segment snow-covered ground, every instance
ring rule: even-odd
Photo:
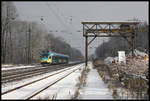
[[[24,65],[22,64],[19,65],[7,64],[1,64],[2,67],[1,70],[10,70],[14,69],[27,68],[34,67],[40,65],[40,64]],[[69,61],[69,64],[73,64],[74,63],[81,62],[79,61]]]
[[[140,50],[135,49],[134,52],[135,56],[141,55],[139,56],[144,56],[149,55],[144,52],[138,51]],[[130,52],[129,55],[132,55],[132,52]]]
[[[54,85],[50,87],[34,97],[31,99],[72,99],[74,95],[76,90],[77,90],[77,86],[75,86],[79,83],[79,79],[77,79],[81,76],[81,72],[82,72],[85,65],[84,63],[76,65],[75,66],[77,66],[73,69],[82,67],[70,75],[58,82]],[[81,91],[78,97],[78,99],[113,99],[111,95],[113,95],[109,91],[106,84],[104,84],[97,71],[97,70],[92,68],[92,63],[90,62],[88,62],[90,70],[87,76],[86,84]],[[34,92],[50,84],[59,79],[63,76],[72,71],[70,70],[66,71],[62,73],[57,75],[43,80],[33,84],[27,86],[12,92],[11,93],[2,95],[2,99],[24,99],[31,95]],[[2,91],[5,91],[11,88],[18,87],[16,86],[22,85],[30,81],[30,82],[43,77],[57,72],[62,70],[60,70],[49,73],[45,73],[47,74],[39,76],[32,78],[30,78],[22,83],[20,82],[21,83],[7,85],[2,87]],[[73,66],[72,66],[68,68],[72,68]]]
[[[118,56],[114,57],[108,57],[104,59],[104,62],[107,63],[113,63],[111,62],[115,60],[116,62],[118,60]],[[149,55],[136,49],[134,51],[135,56],[143,56],[144,57]],[[132,52],[128,53],[130,54],[126,54],[127,58],[129,56],[132,56]]]
[[[2,89],[2,92],[4,92],[10,89],[16,88],[17,87],[21,85],[23,85],[30,82],[43,78],[49,75],[51,75],[61,71],[65,70],[69,68],[72,68],[73,66],[66,68],[55,71],[43,74],[36,76],[25,79],[21,80],[8,83],[1,85]]]
[[[50,84],[59,79],[65,75],[69,73],[73,70],[80,67],[80,66],[83,67],[84,67],[83,65],[85,64],[81,64],[73,66],[72,66],[69,68],[76,67],[70,70],[66,70],[66,71],[56,75],[40,81],[36,83],[34,83],[30,85],[24,87],[20,89],[14,91],[7,94],[5,94],[1,96],[3,100],[4,99],[24,99],[31,95],[32,93],[40,89],[41,89],[46,86]],[[8,86],[4,88],[9,88]],[[30,80],[30,82],[32,81],[34,80]],[[38,78],[33,78],[36,79]],[[13,85],[8,85],[11,86]],[[17,85],[19,85],[18,83]]]
[[[80,94],[78,97],[78,99],[113,99],[112,96],[112,95],[109,91],[106,84],[104,84],[104,83],[100,77],[97,71],[97,70],[92,68],[92,64],[90,61],[89,66],[90,70],[87,76],[86,84],[84,88],[83,86],[83,90],[82,88]]]
[[[82,64],[81,69],[74,72],[72,74],[60,81],[58,83],[47,89],[43,92],[34,97],[33,99],[47,99],[45,98],[53,99],[51,98],[56,99],[72,99],[73,96],[77,88],[76,85],[79,81],[78,82],[78,77],[81,76],[81,73],[84,67],[84,64]]]
[[[7,67],[7,68],[2,66],[1,70],[8,70],[17,69],[30,67],[34,67],[36,66],[28,65],[26,66],[19,66]]]
[[[69,64],[77,63],[81,61],[69,61]]]

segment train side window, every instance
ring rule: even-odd
[[[58,58],[54,57],[55,60]]]

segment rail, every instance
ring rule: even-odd
[[[6,91],[1,93],[3,94],[2,95],[9,93],[16,90],[24,87],[37,82],[45,79],[53,76],[63,72],[66,71],[67,71],[74,68],[70,67],[68,68],[66,68],[55,73],[53,73],[47,76],[37,80],[35,80],[31,82],[25,84],[14,88]],[[75,65],[74,69],[76,67]],[[77,69],[76,68],[76,70],[77,70]]]

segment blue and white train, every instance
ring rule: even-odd
[[[40,53],[40,63],[43,64],[63,64],[68,63],[69,59],[69,56],[67,55],[57,53],[49,51],[43,51],[41,52]]]

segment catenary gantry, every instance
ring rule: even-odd
[[[137,24],[139,24],[139,22],[133,22],[129,21],[127,22],[81,22],[83,25],[83,35],[85,38],[85,60],[86,58],[85,63],[87,68],[88,56],[88,45],[97,37],[122,37],[130,44],[132,51],[132,56],[134,56],[133,50],[134,52],[135,42],[136,32]],[[88,37],[93,37],[93,39],[88,42]]]

